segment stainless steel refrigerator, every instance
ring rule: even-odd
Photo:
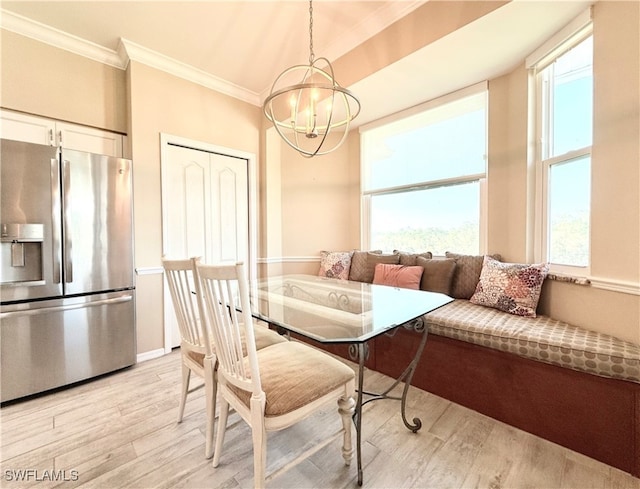
[[[0,315],[1,373],[0,396],[3,402],[66,385],[135,364],[135,292],[133,258],[132,163],[128,160],[9,140],[0,140]]]

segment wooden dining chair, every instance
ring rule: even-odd
[[[343,438],[342,454],[346,464],[350,464],[353,452],[351,440],[355,385],[355,373],[349,366],[325,353],[295,341],[275,344],[259,350],[254,347],[254,331],[247,282],[243,264],[225,265],[205,265],[194,262],[194,270],[202,314],[210,324],[218,362],[218,387],[220,395],[220,412],[213,461],[214,468],[219,464],[230,405],[252,429],[254,460],[254,487],[263,487],[266,481],[266,432],[284,429],[307,417],[331,400],[338,400],[338,410],[342,418],[342,429],[332,437],[327,437],[323,446],[342,434]],[[243,356],[242,343],[243,333],[247,339],[247,356]]]
[[[204,379],[207,423],[206,430],[205,456],[210,459],[213,454],[213,443],[217,390],[217,382],[216,378],[217,362],[212,340],[212,335],[205,322],[201,321],[193,274],[194,264],[199,263],[201,258],[182,259],[172,260],[163,258],[162,262],[180,333],[181,366],[182,370],[182,383],[181,394],[178,412],[178,423],[182,422],[192,372]],[[287,341],[283,337],[265,328],[257,328],[255,342],[257,349],[273,344]]]

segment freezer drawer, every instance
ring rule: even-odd
[[[1,377],[1,402],[7,401],[86,379],[134,364],[136,356],[135,339],[135,294],[133,290],[96,295],[5,306],[0,311]]]

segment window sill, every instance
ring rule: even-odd
[[[558,273],[549,273],[546,278],[555,281],[571,283],[579,285],[591,285],[590,279],[586,277],[574,276]]]
[[[640,283],[606,278],[596,277],[575,276],[558,273],[548,273],[547,279],[560,282],[572,283],[577,285],[590,286],[595,288],[633,295],[640,295]]]

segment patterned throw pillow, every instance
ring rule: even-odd
[[[418,290],[420,286],[420,282],[423,272],[423,268],[419,266],[408,266],[379,263],[375,265],[373,284],[378,284]]]
[[[348,280],[350,270],[353,251],[343,252],[337,252],[321,251],[320,256],[320,266],[318,276]]]
[[[548,273],[548,264],[526,264],[504,263],[494,259],[489,256],[485,256],[480,278],[475,292],[469,302],[498,309],[516,315],[530,317],[536,317],[536,310],[543,282]]]
[[[460,299],[470,299],[475,292],[483,265],[484,255],[468,255],[446,252],[446,257],[454,259],[456,263],[450,296]],[[495,254],[490,256],[497,260],[501,259],[501,255]]]

